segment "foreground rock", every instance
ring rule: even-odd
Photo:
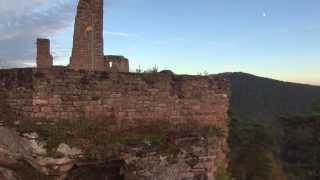
[[[58,149],[60,156],[56,158],[48,156],[45,148],[44,150],[44,144],[38,141],[38,135],[35,133],[25,134],[22,136],[15,131],[5,127],[0,127],[0,171],[3,179],[9,179],[7,180],[15,179],[15,177],[19,177],[19,175],[14,173],[12,170],[22,168],[24,163],[31,165],[34,169],[36,171],[44,175],[51,176],[55,176],[57,179],[65,177],[68,171],[72,169],[76,161],[74,160],[80,157],[82,153],[80,149],[72,148],[65,144],[61,144]]]
[[[124,139],[128,142],[113,155],[109,156],[110,151],[114,151],[114,147],[106,148],[98,150],[107,154],[109,158],[98,156],[94,159],[88,159],[90,153],[99,153],[94,150],[90,152],[84,152],[77,148],[71,147],[65,143],[60,143],[54,154],[48,153],[47,144],[40,135],[34,132],[30,133],[18,133],[16,130],[5,127],[0,127],[0,180],[21,180],[19,179],[42,180],[76,180],[80,179],[85,180],[103,180],[107,178],[111,180],[127,179],[132,180],[181,180],[185,179],[196,180],[214,180],[220,166],[225,163],[227,151],[225,138],[221,137],[217,134],[209,136],[204,134],[199,131],[187,131],[167,136],[150,134],[137,138],[138,134],[123,134]],[[164,142],[161,137],[170,138]],[[149,135],[153,139],[147,140]],[[124,141],[119,139],[120,142]]]

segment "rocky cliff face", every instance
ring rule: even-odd
[[[174,126],[174,128],[159,132],[145,134],[144,132],[124,133],[122,138],[114,137],[115,142],[110,142],[106,135],[100,135],[101,140],[97,141],[82,136],[74,137],[77,133],[72,131],[68,131],[70,137],[64,135],[62,140],[57,138],[58,134],[47,133],[52,137],[45,136],[44,129],[41,130],[34,128],[34,130],[39,132],[23,133],[23,125],[17,123],[9,128],[4,126],[0,127],[0,177],[5,180],[26,179],[84,179],[104,179],[107,177],[110,179],[157,179],[162,180],[191,179],[200,180],[210,179],[214,180],[218,169],[225,165],[227,149],[225,138],[226,138],[226,133],[215,127],[202,127],[195,125],[189,127],[181,125]],[[56,143],[53,151],[52,149],[53,143]],[[80,146],[79,143],[87,143]],[[64,132],[55,131],[60,134]],[[96,143],[101,141],[101,145]],[[52,128],[47,125],[46,128]],[[24,171],[28,168],[27,172]]]
[[[23,69],[0,71],[0,178],[5,179],[96,179],[163,180],[189,179],[200,180],[214,180],[219,169],[225,169],[227,162],[228,111],[229,103],[229,90],[228,83],[222,78],[211,76],[178,76],[166,73],[146,74],[114,73],[96,73],[78,72],[62,68],[55,68],[48,70]]]
[[[59,157],[49,157],[43,143],[39,141],[39,137],[37,133],[30,133],[20,134],[15,130],[4,127],[0,127],[0,178],[6,180],[25,179],[29,178],[33,179],[39,179],[36,177],[31,177],[35,175],[39,177],[46,177],[47,175],[49,180],[49,176],[55,176],[59,179],[63,178],[68,171],[74,166],[75,162],[75,157],[82,154],[81,150],[74,148],[72,148],[65,144],[60,144],[56,151],[62,155]],[[30,172],[25,172],[27,166]]]

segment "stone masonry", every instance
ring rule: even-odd
[[[131,73],[117,73],[76,71],[66,68],[54,67],[49,69],[34,69],[30,68],[6,70],[0,70],[0,102],[6,109],[7,113],[11,112],[18,121],[25,118],[43,120],[76,120],[82,118],[90,120],[100,119],[112,120],[120,130],[138,128],[147,124],[164,121],[179,124],[194,122],[204,125],[214,125],[228,132],[229,84],[224,78],[217,76],[200,76],[178,75],[166,73],[137,74]],[[141,178],[131,178],[136,180],[144,179],[149,180],[153,179],[166,180],[180,180],[184,179],[197,180],[199,176],[204,177],[199,179],[216,180],[214,176],[221,164],[227,164],[227,158],[228,146],[226,137],[221,138],[217,141],[213,140],[186,137],[182,139],[176,139],[177,143],[181,142],[181,148],[185,155],[181,155],[178,162],[170,165],[163,162],[159,154],[151,154],[147,157],[134,160],[127,159],[141,170],[129,176],[137,176]],[[197,165],[191,166],[186,162],[193,162],[192,157],[196,157]]]
[[[70,63],[69,68],[76,70],[96,71],[119,72],[129,72],[129,60],[122,56],[108,55],[104,56],[103,47],[103,0],[80,0],[78,4],[77,10],[77,14],[75,20],[73,43],[72,55],[70,59]],[[48,68],[52,67],[52,57],[50,54],[50,44],[49,40],[45,39],[38,39],[37,42],[38,53],[37,56],[37,68]]]
[[[179,150],[174,160],[170,159],[157,144],[151,146],[150,142],[146,141],[139,145],[130,143],[115,160],[119,160],[135,170],[124,173],[125,180],[216,180],[215,176],[221,167],[225,169],[228,164],[227,160],[228,146],[227,142],[228,130],[229,84],[224,78],[215,75],[205,76],[176,75],[168,71],[157,73],[129,73],[129,60],[122,56],[104,56],[103,49],[103,0],[79,0],[75,22],[72,54],[69,67],[54,67],[50,50],[50,41],[46,39],[37,39],[37,68],[31,68],[0,70],[0,134],[9,134],[10,129],[1,128],[7,121],[17,125],[24,123],[21,121],[43,123],[62,122],[70,119],[78,124],[78,120],[87,120],[95,123],[103,121],[112,124],[111,130],[122,134],[131,129],[143,129],[146,125],[169,122],[174,125],[187,125],[195,123],[202,126],[210,127],[214,126],[223,132],[222,136],[209,137],[208,135],[196,134],[191,131],[171,134],[168,143],[175,146],[174,151]],[[69,172],[80,159],[68,159],[67,163],[62,163],[60,159],[42,159],[37,155],[26,156],[24,160],[41,172],[48,176],[59,176],[58,180],[67,179],[80,179],[66,177],[68,174],[73,177],[73,173]],[[5,158],[11,150],[7,138],[0,136],[0,146],[10,150],[0,151],[0,179],[3,179],[3,174],[14,173],[4,165],[8,162],[17,162],[14,158]],[[18,158],[21,162],[26,153],[22,152],[19,144],[12,144],[21,154]],[[20,137],[16,132],[11,133],[16,136],[16,141],[20,143]],[[35,145],[35,140],[32,138],[31,147]],[[102,179],[109,178],[105,175]],[[31,159],[35,157],[38,161]],[[43,157],[47,157],[45,152]],[[66,145],[62,147],[70,147]],[[27,152],[31,149],[27,148]]]
[[[73,44],[72,55],[70,61],[70,68],[76,70],[102,71],[105,71],[104,61],[103,44],[103,0],[80,0],[77,9],[77,13],[75,21],[74,31]]]
[[[48,39],[37,39],[37,67],[40,68],[51,68],[53,65],[53,58],[51,54],[50,53],[50,40]]]
[[[102,117],[111,117],[116,119],[120,124],[135,125],[148,121],[169,120],[176,122],[187,122],[193,120],[206,124],[225,123],[229,106],[228,83],[222,78],[214,76],[200,76],[174,75],[165,73],[147,74],[121,73],[110,73],[104,72],[92,74],[88,72],[75,71],[64,68],[55,67],[50,69],[34,69],[0,70],[0,92],[5,94],[6,99],[2,99],[9,107],[21,116],[46,119],[76,119],[85,116],[91,119]]]
[[[106,65],[107,72],[108,71],[113,72],[129,72],[129,60],[126,58],[122,56],[109,55],[104,57]]]

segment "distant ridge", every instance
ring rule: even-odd
[[[28,66],[23,64],[24,63],[15,62],[11,62],[5,61],[1,59],[0,60],[0,69],[4,69],[17,68],[23,68]]]
[[[283,116],[301,114],[309,111],[314,101],[320,100],[320,86],[316,86],[303,84],[285,82],[271,79],[240,72],[236,72],[234,73],[225,73],[219,74],[229,80],[231,84],[231,89],[232,93],[231,98],[231,107],[232,111],[242,118],[269,124],[276,121],[278,117]]]

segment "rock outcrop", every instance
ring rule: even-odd
[[[117,180],[121,178],[132,180],[181,180],[185,179],[196,180],[214,180],[219,167],[226,161],[226,154],[228,150],[226,144],[226,138],[224,132],[213,131],[200,126],[174,126],[177,130],[171,129],[165,135],[163,129],[158,132],[139,135],[135,133],[131,134],[127,132],[123,134],[123,139],[118,138],[118,142],[111,146],[107,146],[103,149],[99,148],[82,150],[68,145],[62,142],[58,146],[54,154],[49,153],[47,139],[35,132],[29,133],[20,133],[19,126],[14,127],[0,127],[0,176],[1,180],[18,180],[27,178],[31,180],[43,179],[58,180],[76,180],[80,179],[87,180],[104,180],[105,178]],[[97,157],[93,159],[88,158],[91,153],[100,153],[98,151],[105,153],[116,153],[106,158]],[[86,141],[85,137],[77,137],[77,139],[73,139],[74,143],[85,141],[89,144],[83,144],[83,147],[95,142]],[[114,146],[117,146],[122,143],[123,147],[114,152]],[[23,169],[28,167],[28,175]],[[70,135],[73,136],[73,132],[69,131]],[[84,136],[89,136],[92,134],[87,134]],[[106,143],[109,139],[105,139]]]
[[[20,174],[13,172],[17,169],[23,168],[23,163],[27,163],[29,165],[34,168],[35,171],[44,175],[45,176],[53,176],[57,179],[63,179],[67,174],[73,167],[76,162],[75,159],[79,158],[83,154],[81,150],[74,148],[72,148],[65,144],[60,144],[58,149],[59,157],[50,157],[44,147],[44,142],[40,142],[39,137],[36,133],[25,134],[21,135],[17,132],[15,130],[4,127],[0,127],[0,174],[2,174],[4,180],[19,179],[23,179]]]

